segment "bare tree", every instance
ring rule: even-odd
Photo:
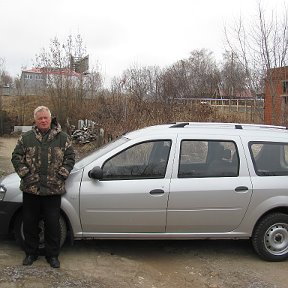
[[[128,105],[129,99],[135,99],[134,103],[138,102],[139,104],[144,101],[157,100],[161,100],[161,83],[162,79],[161,77],[162,73],[161,69],[157,66],[139,67],[135,65],[128,69],[123,72],[121,77],[117,78],[113,78],[111,85],[111,89],[112,95],[121,95],[122,101],[122,105],[118,105],[122,107],[123,115],[122,119],[126,120],[128,113]]]
[[[102,91],[103,85],[103,80],[101,75],[99,71],[97,70],[92,70],[90,73],[85,75],[85,77],[83,77],[83,85],[86,99],[87,98],[95,98],[97,94],[101,91]]]
[[[279,114],[276,109],[276,91],[274,69],[287,65],[288,55],[288,16],[287,7],[284,7],[282,17],[278,17],[273,10],[269,15],[260,2],[259,1],[257,15],[252,24],[245,24],[241,17],[238,22],[230,31],[226,26],[225,29],[226,39],[230,50],[237,56],[249,76],[249,86],[256,98],[256,93],[260,90],[264,90],[263,86],[264,80],[268,83],[271,90],[270,92],[272,99],[272,124],[279,124]]]
[[[36,61],[37,67],[41,69],[45,76],[46,84],[45,91],[52,101],[53,111],[57,116],[60,123],[65,126],[71,120],[75,122],[77,113],[81,107],[82,101],[87,97],[94,97],[97,90],[102,84],[102,79],[100,73],[94,71],[90,74],[84,73],[79,73],[74,70],[72,66],[71,61],[75,59],[82,59],[86,54],[86,49],[83,44],[83,41],[80,34],[73,38],[70,34],[65,43],[61,43],[56,37],[51,40],[48,50],[43,48],[40,54],[36,56]]]
[[[174,64],[170,67],[165,70],[163,77],[163,86],[164,94],[166,98],[171,100],[177,98],[190,98],[192,93],[190,89],[191,87],[188,80],[189,76],[188,77],[189,72],[187,66],[187,61],[185,60],[181,60]]]
[[[192,51],[190,57],[187,59],[181,60],[176,63],[167,69],[164,75],[164,89],[165,93],[170,99],[177,98],[193,98],[210,97],[214,94],[217,89],[218,85],[220,81],[220,74],[214,58],[211,52],[204,49]]]
[[[148,98],[152,98],[154,99],[158,97],[160,88],[159,85],[161,70],[158,66],[137,67],[136,65],[124,71],[120,80],[121,84],[122,90],[130,95],[139,99],[139,100],[143,100]]]
[[[212,52],[206,50],[205,48],[201,50],[196,50],[192,51],[188,61],[189,65],[190,72],[189,77],[189,84],[191,85],[192,93],[193,97],[211,97],[215,92],[217,88],[220,81],[220,74],[215,60]]]
[[[227,51],[223,56],[223,63],[221,71],[221,89],[224,95],[230,98],[234,98],[243,95],[245,95],[249,85],[248,80],[248,76],[244,67],[233,52],[231,53]]]

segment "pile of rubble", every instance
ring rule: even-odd
[[[74,143],[80,144],[84,144],[96,141],[100,143],[103,143],[104,135],[104,129],[102,128],[97,127],[93,121],[86,121],[80,120],[78,124],[78,129],[76,129],[75,125],[71,130],[73,131],[71,136]]]
[[[80,129],[75,130],[72,134],[72,139],[75,143],[80,144],[84,144],[89,143],[93,141],[98,141],[104,137],[104,131],[102,128],[96,129],[95,128],[93,129],[90,127],[83,127]]]

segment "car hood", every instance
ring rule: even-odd
[[[0,179],[0,185],[1,185],[5,186],[7,190],[6,194],[4,198],[5,201],[17,202],[21,202],[22,200],[22,191],[20,191],[20,178],[17,173],[13,173],[8,175],[1,178]],[[66,182],[67,185],[68,183],[70,190],[72,185],[73,187],[73,179],[71,182],[71,179],[78,175],[77,177],[82,177],[81,176],[82,174],[82,170],[78,171],[80,170],[73,169],[69,176],[70,182],[68,178]],[[80,178],[78,180],[78,182],[80,182]]]

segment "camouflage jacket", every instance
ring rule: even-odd
[[[39,195],[61,195],[65,193],[65,181],[68,177],[75,163],[75,154],[69,136],[61,130],[61,126],[57,123],[56,119],[52,119],[51,128],[47,135],[43,136],[35,125],[32,130],[25,133],[20,137],[12,154],[12,163],[16,172],[21,177],[20,188],[23,192]]]

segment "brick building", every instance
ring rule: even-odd
[[[73,81],[79,81],[81,74],[71,70],[67,68],[59,69],[61,68],[34,68],[26,70],[22,70],[20,81],[22,94],[29,95],[38,95],[45,91],[47,85],[51,85],[54,82],[58,80],[62,77],[68,78]]]
[[[284,125],[288,126],[288,66],[283,67],[275,68],[268,70],[265,81],[265,91],[264,120],[265,124]],[[274,115],[272,114],[274,110]]]

